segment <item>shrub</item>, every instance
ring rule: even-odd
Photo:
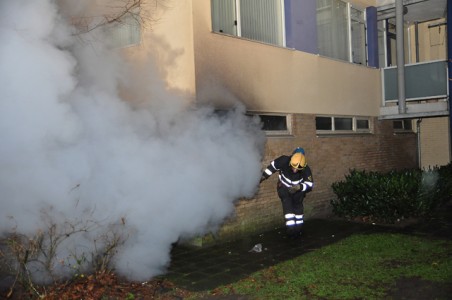
[[[383,173],[352,170],[345,176],[345,180],[333,183],[332,188],[338,199],[331,200],[333,211],[339,217],[354,218],[360,216],[368,216],[384,222],[394,222],[398,219],[405,218],[426,216],[439,206],[452,198],[452,163],[445,166],[430,168],[426,170],[415,169]]]
[[[120,223],[104,223],[95,221],[93,215],[88,212],[81,218],[67,218],[57,221],[54,217],[53,207],[40,211],[45,225],[34,233],[25,234],[18,232],[14,228],[9,232],[4,232],[0,237],[0,271],[3,276],[14,278],[12,285],[9,289],[8,295],[12,294],[16,284],[40,298],[44,297],[35,287],[35,283],[46,284],[60,282],[71,278],[84,277],[84,273],[94,274],[108,272],[113,268],[112,261],[118,251],[126,242],[129,230],[122,219]]]

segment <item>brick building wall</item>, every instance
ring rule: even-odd
[[[263,169],[275,158],[284,154],[289,154],[299,145],[306,150],[307,161],[313,172],[314,184],[314,190],[307,195],[304,204],[305,221],[311,218],[323,218],[331,216],[331,207],[330,202],[335,196],[331,187],[332,183],[343,179],[350,169],[354,169],[385,172],[393,169],[416,168],[416,137],[415,133],[403,134],[394,134],[392,121],[380,121],[373,118],[373,134],[357,134],[317,136],[315,126],[315,115],[293,115],[293,136],[277,137],[268,137],[262,164]],[[227,239],[252,232],[261,232],[267,229],[283,226],[283,217],[281,204],[276,192],[277,174],[260,184],[254,199],[241,199],[236,204],[235,215],[230,217],[225,223],[219,232],[217,238],[228,240]]]

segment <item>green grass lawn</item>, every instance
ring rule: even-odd
[[[395,284],[396,280],[402,278],[413,278],[425,280],[435,283],[445,283],[452,284],[452,241],[436,240],[399,234],[370,234],[368,235],[355,235],[339,242],[279,264],[255,273],[247,278],[226,286],[225,285],[207,293],[211,295],[246,295],[253,299],[383,299]],[[198,294],[193,298],[199,298],[203,295]]]

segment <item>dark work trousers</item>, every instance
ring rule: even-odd
[[[280,183],[278,182],[277,190],[279,198],[281,199],[286,228],[289,235],[298,235],[304,222],[303,208],[304,192],[300,190],[293,194],[289,193],[289,189]]]

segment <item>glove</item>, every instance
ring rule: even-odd
[[[300,184],[292,186],[293,187],[288,188],[289,192],[292,193],[292,194],[297,192],[301,190],[302,191],[306,191],[307,187],[308,186],[304,183],[300,183]]]
[[[297,185],[295,185],[288,188],[289,193],[293,194],[300,190],[301,189],[301,185],[299,184]]]

